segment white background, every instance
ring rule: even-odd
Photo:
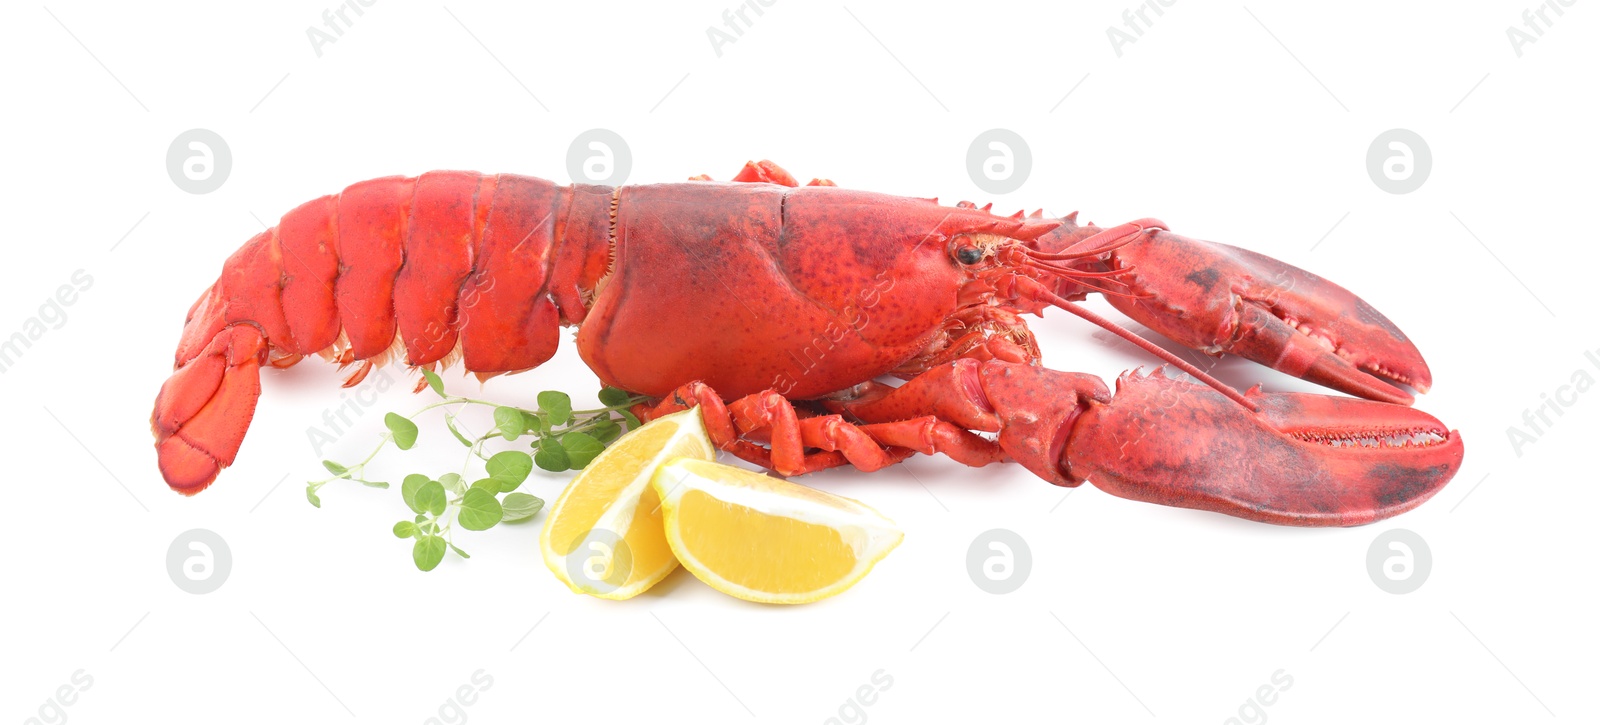
[[[6,263],[0,266],[0,335],[10,336],[79,268],[95,279],[67,316],[4,374],[6,578],[0,664],[0,719],[26,721],[80,668],[94,680],[65,711],[72,722],[424,722],[481,668],[494,682],[464,713],[473,721],[819,722],[862,718],[845,702],[880,669],[894,680],[863,713],[871,722],[987,721],[1210,722],[1262,717],[1247,701],[1281,669],[1294,683],[1262,711],[1271,722],[1595,722],[1595,478],[1592,456],[1600,394],[1584,393],[1518,456],[1506,431],[1578,372],[1600,378],[1582,351],[1600,349],[1594,326],[1595,22],[1591,5],[1575,4],[1518,57],[1505,30],[1523,24],[1524,3],[1175,4],[1118,57],[1105,34],[1132,2],[957,5],[777,2],[718,57],[706,34],[733,2],[410,5],[380,0],[317,58],[305,30],[322,24],[322,2],[180,5],[66,2],[9,8],[0,29]],[[368,177],[441,168],[518,172],[567,182],[567,144],[593,126],[621,133],[633,151],[632,182],[731,176],[746,159],[773,158],[797,174],[870,190],[1070,212],[1104,224],[1157,215],[1178,232],[1247,246],[1343,283],[1395,320],[1425,352],[1437,384],[1418,404],[1464,434],[1469,454],[1457,479],[1417,512],[1360,529],[1303,531],[1120,500],[1086,486],[1067,496],[1013,465],[974,470],[933,458],[874,475],[834,471],[801,480],[869,502],[907,530],[906,542],[853,591],[810,607],[761,607],[722,596],[681,571],[647,594],[622,604],[572,595],[538,561],[537,522],[458,538],[475,557],[420,574],[388,526],[408,514],[397,492],[329,485],[319,511],[302,498],[303,481],[321,476],[305,431],[341,400],[333,367],[317,361],[267,376],[260,410],[235,467],[193,500],[170,493],[159,479],[146,423],[188,307],[238,245],[296,204]],[[1062,313],[1035,322],[1050,366],[1111,376],[1151,359]],[[178,133],[198,126],[220,133],[233,151],[233,173],[217,192],[191,196],[168,179],[164,155]],[[1031,146],[1034,172],[1018,192],[984,196],[966,174],[966,148],[981,130],[1017,131]],[[967,545],[992,527],[1017,531],[1033,552],[1030,578],[1009,596],[982,593],[966,574]],[[1381,131],[1415,130],[1432,148],[1432,176],[1414,194],[1385,194],[1366,174],[1366,148]],[[164,568],[168,544],[196,526],[217,532],[232,548],[233,573],[217,592],[180,592]],[[1397,526],[1420,534],[1433,552],[1431,577],[1411,595],[1384,593],[1369,578],[1365,556],[1375,537]],[[568,346],[546,368],[487,384],[482,395],[523,402],[549,387],[591,399],[597,384]],[[421,406],[398,367],[392,388],[329,454],[358,459],[380,435],[380,412]],[[380,475],[459,465],[459,446],[445,443],[383,458]],[[1236,359],[1216,368],[1230,383],[1312,388]],[[538,475],[525,489],[553,500],[567,476]],[[478,383],[450,372],[452,391],[475,395]]]

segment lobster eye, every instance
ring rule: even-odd
[[[957,250],[956,255],[957,259],[963,264],[968,265],[972,265],[981,261],[983,254],[981,250],[973,246],[962,246]]]

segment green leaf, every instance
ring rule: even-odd
[[[316,492],[317,490],[315,486],[308,484],[306,491],[307,500],[315,507],[320,508],[321,502]]]
[[[417,425],[410,420],[393,412],[388,412],[383,421],[391,432],[396,446],[402,450],[409,450],[416,442],[418,431]]]
[[[498,481],[500,493],[516,490],[526,479],[535,464],[531,455],[520,451],[503,451],[492,456],[486,463],[486,469],[489,475]]]
[[[435,393],[441,397],[445,397],[442,380],[437,374],[430,370],[425,369],[421,371],[428,384],[428,385]]]
[[[540,411],[548,415],[551,425],[562,425],[571,419],[572,410],[570,397],[565,393],[557,391],[542,391],[537,396],[537,400]]]
[[[472,444],[457,428],[455,424],[455,417],[452,415],[447,415],[445,420],[448,430],[452,433],[455,438],[465,446],[470,448]]]
[[[446,548],[446,543],[442,538],[434,535],[425,535],[417,539],[413,547],[413,560],[418,569],[422,571],[431,571],[442,561]]]
[[[565,450],[571,469],[582,469],[604,450],[604,445],[598,440],[585,432],[571,432],[562,436],[560,440],[561,447]]]
[[[422,508],[413,510],[426,511],[436,517],[443,515],[447,504],[447,496],[442,484],[437,481],[430,480],[419,488],[415,497],[417,505]]]
[[[479,489],[485,490],[492,495],[496,495],[500,493],[502,489],[500,487],[501,483],[498,479],[492,478],[484,478],[474,482],[468,490]]]
[[[527,423],[520,409],[504,406],[495,408],[494,418],[501,435],[507,440],[514,440],[527,431]]]
[[[627,409],[620,409],[615,411],[625,419],[629,430],[635,429],[641,426],[641,423],[637,417]]]
[[[534,462],[539,468],[549,471],[556,472],[567,471],[570,467],[570,462],[567,454],[558,441],[552,438],[541,438],[538,444],[538,449],[534,456]]]
[[[454,551],[456,554],[465,559],[469,559],[471,558],[469,554],[463,550],[447,540],[446,542],[450,549]]]
[[[365,486],[382,489],[386,489],[389,488],[389,483],[381,481],[358,480]]]
[[[501,521],[504,514],[502,506],[496,499],[494,494],[485,489],[474,486],[464,494],[458,510],[457,521],[465,530],[481,531],[492,527]]]
[[[438,480],[447,490],[458,495],[465,493],[466,487],[463,483],[460,475],[452,472],[441,475]]]
[[[593,437],[604,445],[607,445],[620,436],[622,432],[621,426],[612,419],[607,418],[595,422],[587,433]]]
[[[612,387],[604,387],[599,394],[599,399],[602,405],[609,407],[617,407],[626,405],[632,398],[626,391]]]
[[[411,538],[417,534],[417,527],[413,522],[402,520],[393,525],[392,531],[397,538]]]
[[[401,489],[403,499],[407,506],[417,514],[425,513],[425,507],[418,502],[416,496],[421,487],[430,481],[428,476],[421,474],[408,474],[403,480]]]
[[[502,524],[530,519],[545,505],[543,500],[530,494],[522,493],[510,493],[505,496],[502,502],[503,513]]]
[[[327,470],[337,476],[345,476],[348,472],[347,468],[337,463],[330,460],[325,460],[321,463]]]

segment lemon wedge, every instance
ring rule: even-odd
[[[864,504],[769,476],[701,459],[679,457],[660,467],[651,482],[663,510],[665,537],[678,561],[709,586],[733,596],[755,602],[791,604],[812,602],[841,593],[859,581],[904,538],[894,523]]]
[[[541,553],[548,568],[573,591],[608,599],[626,599],[638,595],[663,579],[678,565],[664,535],[661,501],[650,483],[652,475],[666,460],[710,460],[716,455],[697,408],[661,417],[624,435],[597,457],[571,482],[549,510],[540,538]]]

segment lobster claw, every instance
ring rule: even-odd
[[[1430,415],[1408,407],[1349,398],[1297,393],[1246,393],[1261,409],[1255,414],[1207,387],[1165,377],[1158,372],[1151,375],[1123,374],[1110,403],[1092,402],[1076,421],[1060,462],[1072,483],[1090,480],[1097,488],[1121,497],[1165,505],[1208,510],[1268,523],[1304,526],[1356,526],[1391,517],[1416,507],[1439,491],[1460,468],[1464,452],[1462,438]]]
[[[1107,295],[1109,302],[1125,314],[1180,343],[1209,354],[1233,353],[1289,374],[1356,396],[1407,406],[1414,398],[1394,382],[1426,393],[1431,384],[1431,372],[1414,344],[1388,319],[1356,295],[1316,275],[1267,256],[1226,245],[1192,239],[1164,231],[1155,231],[1140,242],[1124,245],[1111,254],[1110,267],[1128,270],[1124,280],[1141,296]]]

